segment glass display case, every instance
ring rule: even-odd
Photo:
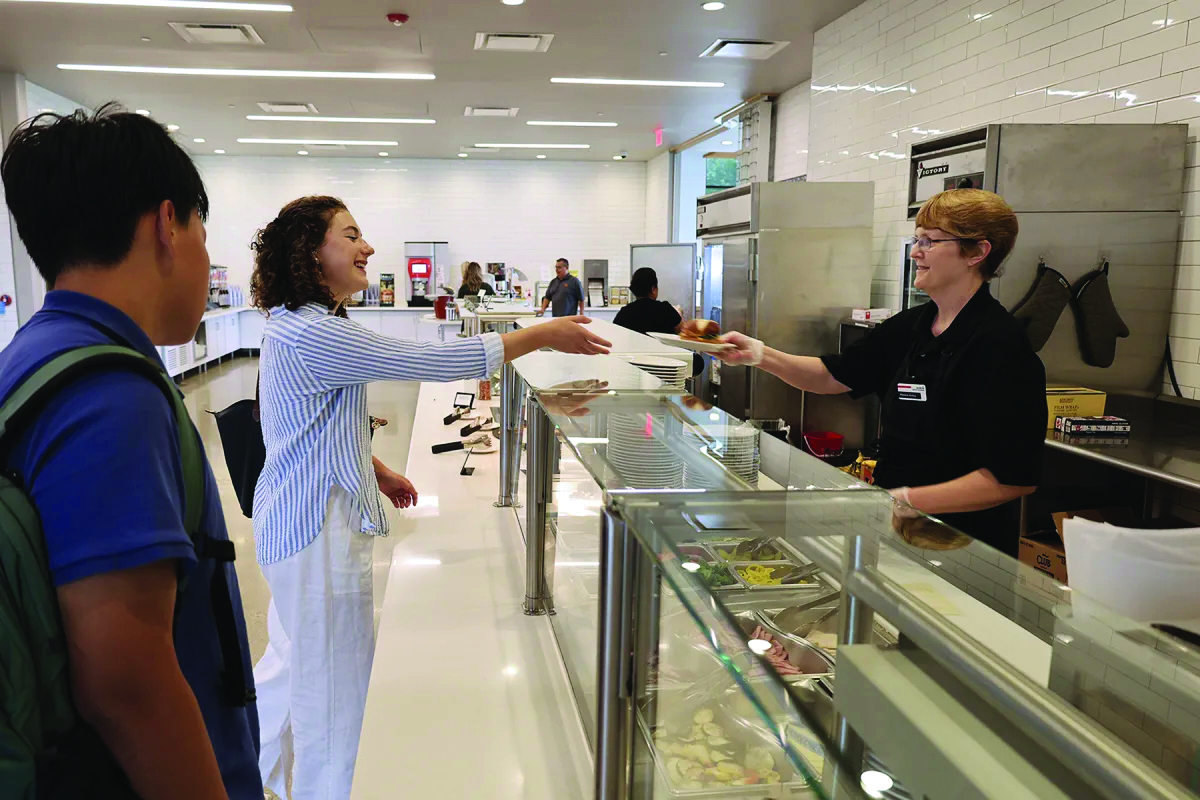
[[[1127,619],[928,517],[898,518],[885,492],[811,491],[613,496],[602,515],[600,640],[616,643],[600,660],[597,741],[598,774],[608,780],[603,797],[718,797],[736,791],[752,797],[1106,798],[1194,798],[1200,790],[1196,767],[1200,676],[1196,649],[1170,635]],[[734,574],[734,586],[711,578],[723,566]]]
[[[1050,798],[1192,798],[1200,796],[1200,651],[1177,637],[1132,621],[926,516],[897,517],[890,496],[687,394],[666,389],[623,367],[540,355],[527,369],[512,370],[513,409],[529,430],[523,518],[527,552],[526,611],[548,616],[596,759],[596,798]]]

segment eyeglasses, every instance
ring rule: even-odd
[[[932,239],[928,237],[914,237],[909,238],[908,243],[914,248],[918,248],[922,250],[928,250],[937,243],[954,241],[965,242],[977,242],[977,239],[961,237],[956,237],[937,239]]]

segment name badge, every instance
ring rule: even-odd
[[[927,401],[927,393],[925,385],[917,384],[904,384],[902,383],[897,385],[898,400],[923,402]]]

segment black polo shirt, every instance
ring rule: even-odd
[[[638,299],[622,308],[615,317],[614,324],[641,333],[674,333],[682,321],[681,314],[667,301],[657,301],[646,297]]]
[[[881,402],[882,437],[875,483],[883,488],[916,487],[949,481],[980,469],[988,469],[1000,483],[1013,486],[1038,486],[1047,419],[1045,368],[1019,325],[984,284],[939,337],[931,332],[938,308],[932,303],[910,309],[890,318],[840,355],[822,357],[833,377],[851,389],[852,396],[879,395]],[[981,511],[938,516],[948,524],[1015,557],[1019,538],[1019,502]]]

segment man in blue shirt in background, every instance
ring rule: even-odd
[[[263,792],[257,764],[258,724],[251,683],[242,699],[232,701],[222,681],[223,654],[211,597],[213,569],[224,569],[245,676],[251,675],[243,612],[233,565],[198,557],[183,523],[183,476],[176,419],[162,391],[145,376],[119,370],[89,374],[65,386],[20,435],[2,465],[18,476],[40,514],[67,642],[73,698],[81,716],[99,735],[141,798],[262,800]],[[190,342],[205,311],[210,265],[205,243],[208,200],[196,167],[161,125],[147,118],[107,106],[94,114],[42,115],[13,134],[0,166],[8,205],[27,250],[51,289],[43,306],[0,355],[0,399],[55,355],[83,346],[115,343],[133,348],[160,364],[155,347]],[[216,483],[207,464],[202,529],[213,539],[228,540]],[[177,595],[180,575],[188,576],[183,592]]]

